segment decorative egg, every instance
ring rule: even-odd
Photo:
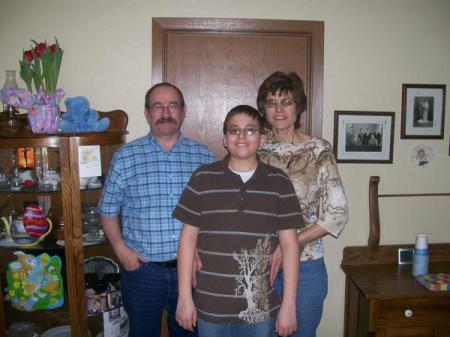
[[[39,237],[46,233],[49,227],[45,214],[41,207],[39,205],[31,204],[26,207],[24,211],[23,220],[23,224],[27,233],[28,233],[30,237]]]

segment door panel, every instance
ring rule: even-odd
[[[296,71],[304,80],[308,101],[308,107],[301,119],[302,131],[315,136],[321,136],[322,102],[323,51],[323,23],[310,21],[245,20],[235,19],[197,19],[153,18],[153,28],[152,83],[167,81],[178,86],[184,94],[188,110],[182,131],[185,136],[204,142],[220,159],[226,152],[222,144],[222,124],[226,114],[233,106],[240,104],[248,104],[256,107],[256,98],[258,87],[265,78],[276,70],[289,71]]]

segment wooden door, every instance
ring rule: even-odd
[[[259,86],[266,77],[276,70],[289,71],[296,71],[304,81],[308,102],[307,110],[301,117],[302,132],[316,136],[321,136],[323,76],[323,22],[313,21],[261,20],[237,19],[157,18],[153,18],[152,79],[153,84],[163,81],[171,82],[179,87],[184,95],[188,110],[182,130],[184,135],[206,144],[220,158],[226,153],[222,143],[222,123],[227,112],[237,104],[248,104],[256,107],[256,97]]]

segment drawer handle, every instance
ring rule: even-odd
[[[413,311],[410,309],[406,309],[404,312],[404,316],[407,318],[409,318],[413,316]]]

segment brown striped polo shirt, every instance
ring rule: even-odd
[[[198,317],[206,321],[218,323],[254,323],[266,320],[271,316],[275,316],[281,300],[269,283],[269,260],[271,254],[278,244],[278,231],[293,228],[302,228],[304,224],[301,215],[298,201],[291,180],[279,169],[259,162],[254,175],[244,184],[240,177],[228,169],[228,156],[224,160],[203,166],[196,170],[185,188],[173,213],[174,217],[185,223],[199,228],[197,247],[203,266],[197,275],[197,287],[194,292],[194,300],[198,313]]]

